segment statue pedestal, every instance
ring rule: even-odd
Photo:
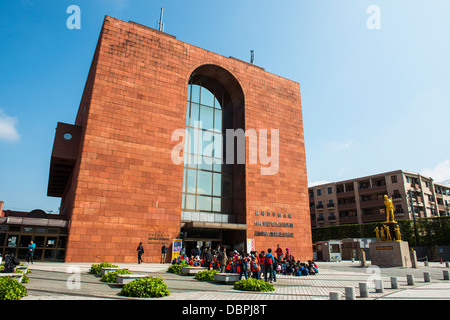
[[[375,265],[381,267],[412,267],[411,259],[410,254],[408,242],[402,241],[384,241],[380,242],[373,242],[369,244],[370,251],[371,265]]]

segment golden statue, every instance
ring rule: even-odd
[[[392,241],[392,239],[390,231],[389,226],[385,225],[384,226],[386,237],[386,241]]]
[[[380,234],[379,229],[377,226],[374,230],[376,234],[377,242],[378,242],[382,241],[380,239]]]
[[[385,236],[385,229],[382,227],[380,230],[381,239],[382,241],[386,241]]]
[[[391,222],[396,223],[396,222],[394,219],[394,207],[392,202],[392,198],[390,198],[386,195],[384,195],[384,203],[386,207],[387,221],[386,221],[387,223]]]
[[[394,229],[395,234],[396,232],[397,241],[401,241],[401,232],[398,224]]]

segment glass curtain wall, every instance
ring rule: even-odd
[[[189,84],[188,91],[184,157],[184,166],[182,208],[182,221],[223,222],[229,222],[232,211],[233,166],[224,164],[225,155],[224,134],[225,130],[232,127],[232,110],[228,110],[222,106],[229,104],[229,99],[223,88],[214,89],[214,86],[202,84],[198,82]]]

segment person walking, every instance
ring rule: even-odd
[[[161,249],[161,261],[160,263],[164,264],[166,259],[167,251],[167,246],[164,244]]]
[[[138,258],[138,264],[143,263],[142,256],[143,253],[144,255],[144,249],[142,245],[142,242],[140,242],[138,248],[137,246]]]
[[[34,258],[35,246],[36,246],[31,239],[29,246],[28,247],[27,255],[26,253],[27,264],[31,263],[30,262],[30,260],[33,265],[34,263]]]

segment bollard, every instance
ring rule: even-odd
[[[383,285],[383,281],[380,279],[376,279],[375,281],[375,285],[376,293],[383,293],[384,291]]]
[[[427,266],[425,267],[429,266],[429,262],[427,261],[425,261],[424,264],[424,266]]]
[[[359,283],[360,297],[368,297],[368,286],[366,282],[362,283]]]
[[[414,276],[412,275],[407,275],[407,285],[412,285],[416,284],[414,282]]]
[[[330,300],[341,300],[341,293],[339,292],[330,292]]]
[[[399,288],[398,281],[397,277],[393,277],[389,278],[391,279],[391,288],[393,289],[397,289]]]
[[[424,272],[423,274],[424,278],[424,282],[431,282],[430,273],[428,272]]]
[[[448,269],[450,266],[450,262],[448,261],[447,262],[446,260],[445,265]]]
[[[449,280],[449,271],[447,270],[443,270],[443,274],[444,280]]]
[[[345,292],[346,300],[355,300],[355,288],[353,287],[345,287]]]

